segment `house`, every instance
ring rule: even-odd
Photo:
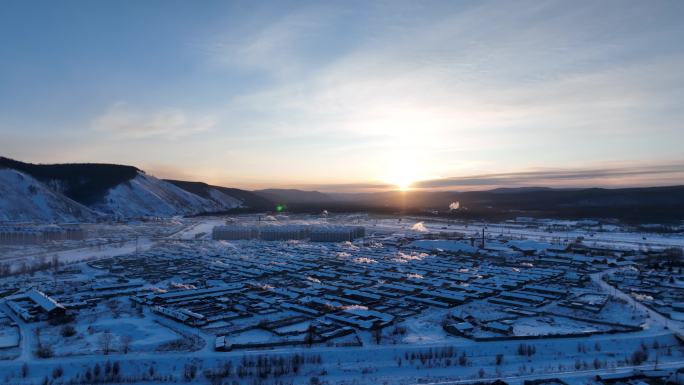
[[[64,306],[53,299],[44,293],[36,289],[32,289],[26,292],[17,294],[7,297],[7,304],[16,314],[26,321],[31,321],[41,319],[49,319],[59,317],[64,315],[66,311]]]

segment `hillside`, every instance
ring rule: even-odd
[[[71,199],[85,205],[89,205],[101,201],[108,190],[135,177],[141,171],[132,166],[109,164],[83,163],[65,164],[34,164],[21,162],[0,156],[0,168],[10,168],[31,176]]]
[[[47,188],[44,184],[30,176],[19,171],[5,168],[0,170],[0,221],[29,221],[52,222],[92,221],[98,218],[99,214],[59,193]]]
[[[148,216],[155,216],[166,217],[178,215],[185,215],[216,211],[223,208],[212,201],[188,192],[172,184],[140,172],[136,177],[128,181],[124,182],[109,190],[101,201],[91,206],[95,210],[118,217],[126,218]],[[231,207],[239,207],[239,202],[235,201]]]
[[[79,220],[88,221],[103,217],[116,218],[165,217],[229,211],[234,209],[247,210],[265,210],[271,206],[267,200],[247,191],[201,184],[208,188],[190,188],[194,182],[166,181],[155,178],[132,166],[87,163],[75,164],[37,165],[0,157],[0,169],[3,173],[0,188],[0,220],[7,221],[25,220],[48,221],[70,221]]]
[[[264,189],[255,191],[253,192],[273,202],[291,204],[323,204],[336,202],[336,200],[326,194],[316,191],[309,191],[293,189]]]
[[[173,184],[189,192],[199,196],[213,201],[218,205],[226,209],[235,208],[236,203],[240,207],[249,208],[255,210],[272,210],[275,204],[270,200],[254,192],[238,189],[211,185],[201,182],[194,182],[174,180],[164,180]]]

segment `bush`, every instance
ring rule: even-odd
[[[52,372],[52,377],[55,379],[59,378],[63,375],[64,371],[62,367],[60,366],[58,366],[54,368]]]
[[[76,330],[72,325],[68,324],[62,327],[60,332],[61,336],[66,337],[70,337],[75,335],[76,334]]]
[[[37,349],[36,354],[39,358],[51,358],[53,355],[53,351],[51,347],[46,345],[42,345]]]
[[[65,314],[60,316],[54,317],[48,319],[48,324],[52,326],[56,326],[66,324],[74,321],[75,317],[71,314],[65,313]]]
[[[641,364],[648,359],[648,352],[643,349],[639,349],[634,352],[633,353],[630,360],[633,365],[639,365]]]
[[[458,361],[459,365],[464,366],[465,366],[468,364],[468,360],[465,354],[465,352],[464,352],[459,356]]]
[[[186,364],[184,368],[184,378],[186,381],[190,381],[194,379],[196,377],[197,371],[197,366],[196,366],[192,364]]]
[[[536,348],[534,345],[520,344],[518,347],[517,351],[518,355],[530,357],[536,353]]]

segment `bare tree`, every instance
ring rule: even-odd
[[[663,258],[665,262],[671,265],[676,265],[681,263],[684,258],[684,251],[680,248],[675,247],[671,247],[663,250]]]
[[[108,355],[110,352],[113,339],[113,335],[112,334],[109,330],[105,330],[100,336],[98,341],[101,349],[104,355]]]
[[[316,331],[315,326],[312,324],[308,327],[305,339],[306,343],[308,347],[311,347],[315,340],[316,335]]]
[[[130,345],[132,341],[132,340],[131,336],[127,335],[125,335],[121,337],[121,347],[124,354],[127,354],[130,350]]]
[[[374,327],[371,332],[372,332],[373,339],[375,340],[376,344],[380,344],[380,343],[382,339],[382,328],[380,327]]]
[[[53,270],[54,271],[58,270],[60,264],[59,259],[57,255],[53,255],[52,258],[51,262],[51,266]]]

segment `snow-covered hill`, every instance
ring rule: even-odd
[[[217,191],[212,191],[212,199],[206,199],[182,189],[173,184],[140,172],[136,177],[109,190],[102,201],[91,206],[95,210],[118,217],[167,216],[196,214],[206,212],[220,211],[233,208],[241,207],[241,202],[237,199]]]
[[[238,199],[223,192],[219,190],[215,189],[209,189],[210,200],[220,209],[227,209],[241,207],[243,206],[242,202]]]
[[[64,164],[33,164],[0,157],[0,221],[93,221],[99,218],[114,218],[121,219],[147,217],[165,217],[227,211],[233,209],[246,209],[263,210],[270,207],[269,202],[251,192],[238,189],[207,185],[200,182],[168,181],[155,178],[132,166],[88,163]]]
[[[28,175],[12,169],[0,169],[0,221],[30,221],[53,222],[94,221],[99,214],[55,191]]]

